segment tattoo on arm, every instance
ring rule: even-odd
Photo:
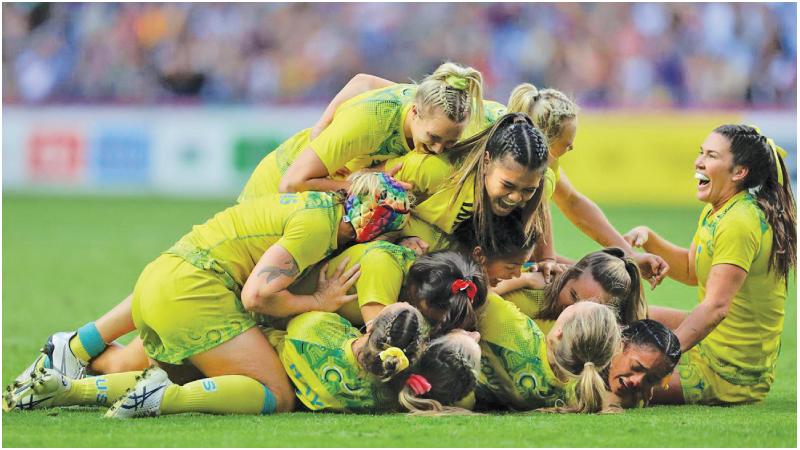
[[[284,261],[284,265],[288,265],[288,268],[283,268],[272,266],[268,266],[261,270],[258,275],[259,276],[266,274],[266,279],[267,285],[282,275],[290,278],[294,278],[299,272],[297,264],[293,258],[290,258]]]

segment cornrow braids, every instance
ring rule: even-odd
[[[418,360],[407,373],[423,376],[431,386],[430,391],[419,396],[406,386],[399,393],[399,403],[412,412],[432,411],[439,412],[457,412],[458,408],[447,408],[465,397],[474,390],[477,384],[477,374],[480,361],[470,358],[466,349],[450,335],[444,335],[430,342],[428,346],[424,349]]]
[[[437,106],[453,122],[460,123],[468,119],[479,122],[483,116],[482,77],[480,72],[470,67],[465,67],[452,62],[446,62],[441,65],[418,85],[415,101],[421,111],[427,114]]]
[[[682,355],[680,343],[678,337],[668,328],[659,322],[649,319],[636,321],[631,323],[622,330],[622,338],[624,347],[633,346],[642,346],[650,348],[663,354],[666,360],[670,373],[678,363]]]
[[[793,192],[785,163],[781,157],[773,150],[767,137],[754,128],[746,125],[721,125],[713,131],[729,139],[734,166],[748,167],[748,173],[739,185],[740,189],[750,191],[762,211],[773,232],[772,248],[768,260],[768,270],[775,270],[788,284],[788,275],[792,267],[796,266],[797,249],[796,234],[796,210]],[[778,171],[780,171],[783,183],[779,182]]]
[[[399,304],[386,309],[374,319],[372,330],[366,344],[359,357],[360,364],[369,372],[377,376],[386,382],[393,378],[399,371],[397,358],[391,357],[382,360],[379,356],[380,352],[390,347],[396,347],[402,350],[409,362],[413,363],[419,355],[424,339],[424,320],[420,312],[412,306],[407,304]]]

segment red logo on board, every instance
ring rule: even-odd
[[[33,132],[28,141],[27,163],[29,175],[36,181],[70,182],[77,181],[82,174],[84,164],[82,139],[75,132],[67,131],[50,131],[46,132]]]

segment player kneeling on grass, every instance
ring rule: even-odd
[[[455,330],[432,341],[427,341],[427,326],[419,311],[407,304],[401,303],[384,308],[364,336],[337,314],[321,312],[304,313],[291,320],[286,331],[270,329],[263,331],[278,352],[283,368],[290,375],[297,396],[306,408],[313,411],[372,412],[407,410],[415,412],[430,411],[461,411],[447,406],[461,399],[474,389],[480,356],[476,333]],[[123,418],[195,412],[223,414],[256,414],[268,412],[269,406],[242,385],[247,377],[232,375],[202,379],[180,386],[172,383],[164,370],[153,367],[142,373],[113,374],[93,379],[72,380],[51,369],[41,369],[27,385],[4,401],[5,408],[24,409],[78,405],[97,405],[102,395],[105,404],[112,395],[123,395],[107,412],[106,417]]]
[[[625,236],[632,244],[664,257],[672,268],[669,276],[685,284],[698,286],[699,305],[690,313],[662,308],[651,308],[650,315],[676,331],[683,352],[677,373],[673,374],[667,390],[655,390],[653,403],[730,404],[758,401],[765,398],[774,380],[783,327],[789,273],[796,265],[796,209],[789,177],[783,158],[784,152],[755,128],[743,125],[724,125],[715,129],[702,144],[694,165],[698,200],[708,204],[703,208],[690,249],[682,248],[668,242],[646,227],[636,227]]]
[[[368,241],[387,231],[396,230],[404,224],[410,203],[407,193],[391,178],[379,172],[355,176],[348,196],[316,192],[280,194],[230,207],[191,231],[144,269],[134,289],[131,313],[148,357],[180,380],[236,374],[242,389],[252,398],[262,398],[266,412],[293,410],[294,395],[288,379],[280,368],[278,356],[257,328],[252,313],[283,317],[314,310],[332,311],[355,297],[345,293],[357,278],[358,265],[328,281],[323,276],[316,293],[306,296],[294,295],[286,289],[309,265],[316,263],[335,250],[356,242]],[[89,333],[89,347],[103,348],[104,344],[99,333]],[[76,355],[68,348],[62,350],[62,355]]]

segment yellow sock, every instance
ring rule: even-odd
[[[238,375],[228,375],[198,380],[181,386],[177,385],[172,385],[168,387],[163,397],[160,410],[160,414],[175,414],[189,412],[198,412],[216,414],[267,414],[275,412],[275,397],[263,384],[249,377]]]
[[[88,363],[91,358],[88,352],[84,347],[81,342],[77,334],[71,338],[69,342],[69,346],[74,355],[79,359],[85,363]]]
[[[126,390],[135,386],[136,382],[135,377],[141,374],[141,371],[128,372],[89,377],[79,380],[72,380],[67,390],[57,396],[54,400],[53,406],[73,406],[77,405],[92,406],[110,406],[120,397],[124,394]]]

